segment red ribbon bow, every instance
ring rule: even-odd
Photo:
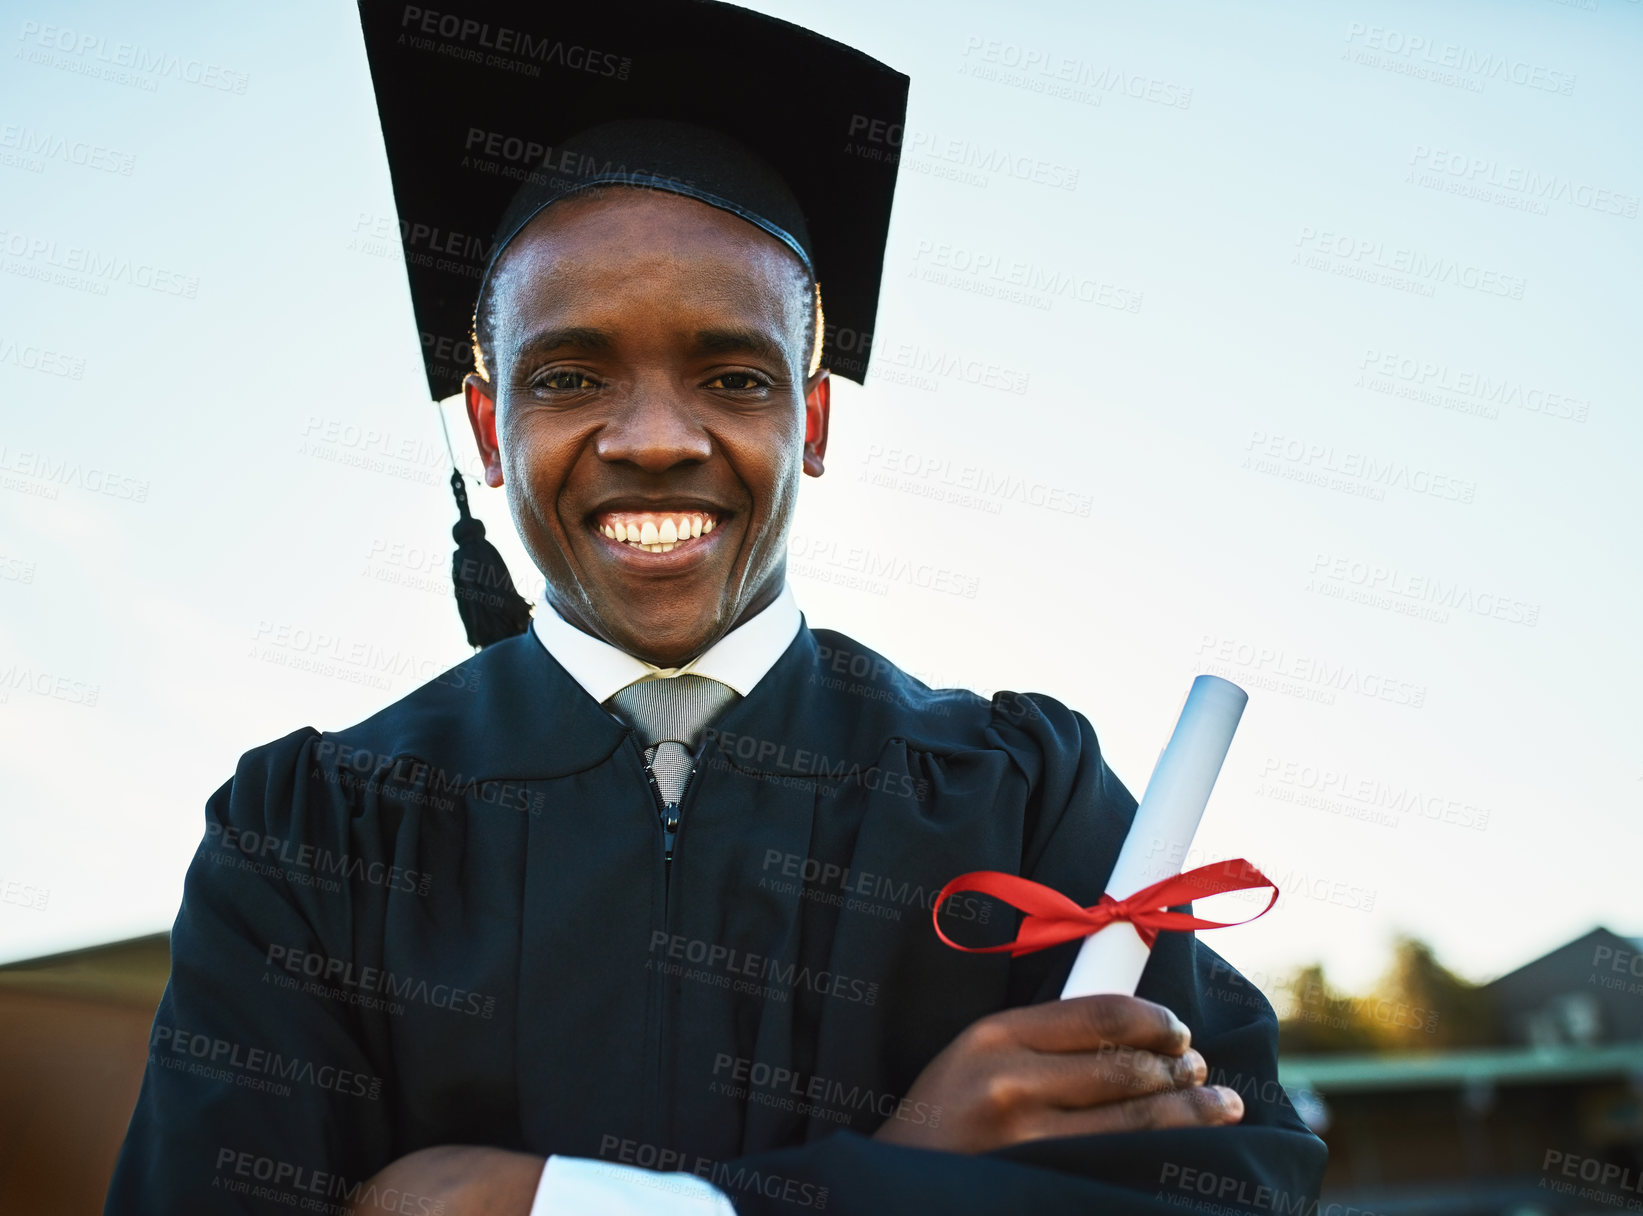
[[[1085,937],[1117,921],[1130,922],[1150,949],[1160,930],[1211,929],[1246,924],[1268,912],[1278,899],[1279,889],[1247,860],[1235,859],[1210,864],[1161,880],[1119,901],[1104,893],[1096,905],[1086,909],[1050,887],[1019,876],[996,871],[978,871],[960,875],[943,886],[931,910],[936,934],[949,946],[964,952],[1026,954]],[[964,946],[948,937],[940,927],[939,912],[944,901],[959,891],[972,891],[996,897],[1027,914],[1013,942],[983,947]],[[1266,908],[1240,922],[1216,922],[1168,909],[1196,898],[1265,886],[1273,891]]]

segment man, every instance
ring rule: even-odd
[[[884,90],[867,112],[886,114],[906,79],[808,33],[719,4],[608,5],[576,39],[559,27],[560,59],[598,65],[639,17],[659,54],[633,53],[632,81],[649,71],[670,104],[595,91],[554,153],[559,169],[514,190],[468,293],[477,368],[460,381],[488,485],[499,487],[548,591],[532,623],[362,724],[330,735],[305,729],[250,753],[208,806],[206,838],[188,878],[148,1074],[110,1196],[109,1212],[330,1210],[532,1213],[658,1211],[1163,1211],[1205,1197],[1259,1211],[1303,1211],[1315,1197],[1324,1153],[1275,1087],[1275,1023],[1259,995],[1187,934],[1161,938],[1136,996],[1055,1001],[1074,946],[1019,957],[962,955],[939,942],[928,919],[934,892],[966,870],[1006,869],[1094,904],[1135,810],[1083,717],[1045,696],[932,691],[847,637],[806,626],[785,580],[784,550],[801,477],[824,473],[830,405],[826,304],[870,334],[894,169],[865,191],[804,185],[802,165],[830,136],[737,125],[753,103],[716,79],[765,75],[776,97],[802,80]],[[428,201],[418,157],[441,133],[406,117],[404,83],[472,34],[487,47],[531,46],[531,10],[498,4],[460,16],[366,7],[366,31],[406,233]],[[961,898],[943,906],[944,931],[975,944],[1011,936],[999,906]],[[461,287],[434,289],[407,250],[423,330]],[[816,118],[816,131],[840,133],[849,104]]]

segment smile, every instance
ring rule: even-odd
[[[609,511],[595,517],[594,526],[608,538],[643,551],[655,553],[668,552],[712,532],[718,521],[714,514],[700,511],[678,512],[649,512]]]

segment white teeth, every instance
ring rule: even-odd
[[[675,543],[664,543],[659,546],[661,552],[670,552],[676,547]]]
[[[663,517],[659,525],[651,519],[638,523],[615,521],[603,525],[599,528],[606,536],[649,552],[667,552],[678,544],[701,536],[712,531],[715,525],[713,518],[700,515],[682,515],[677,517]]]

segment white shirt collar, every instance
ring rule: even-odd
[[[750,619],[744,620],[695,660],[678,669],[663,669],[626,653],[566,622],[543,596],[533,618],[533,630],[540,643],[599,704],[630,684],[648,677],[660,678],[680,674],[698,674],[721,682],[746,697],[791,644],[802,624],[802,616],[789,584],[785,583],[777,599]]]

